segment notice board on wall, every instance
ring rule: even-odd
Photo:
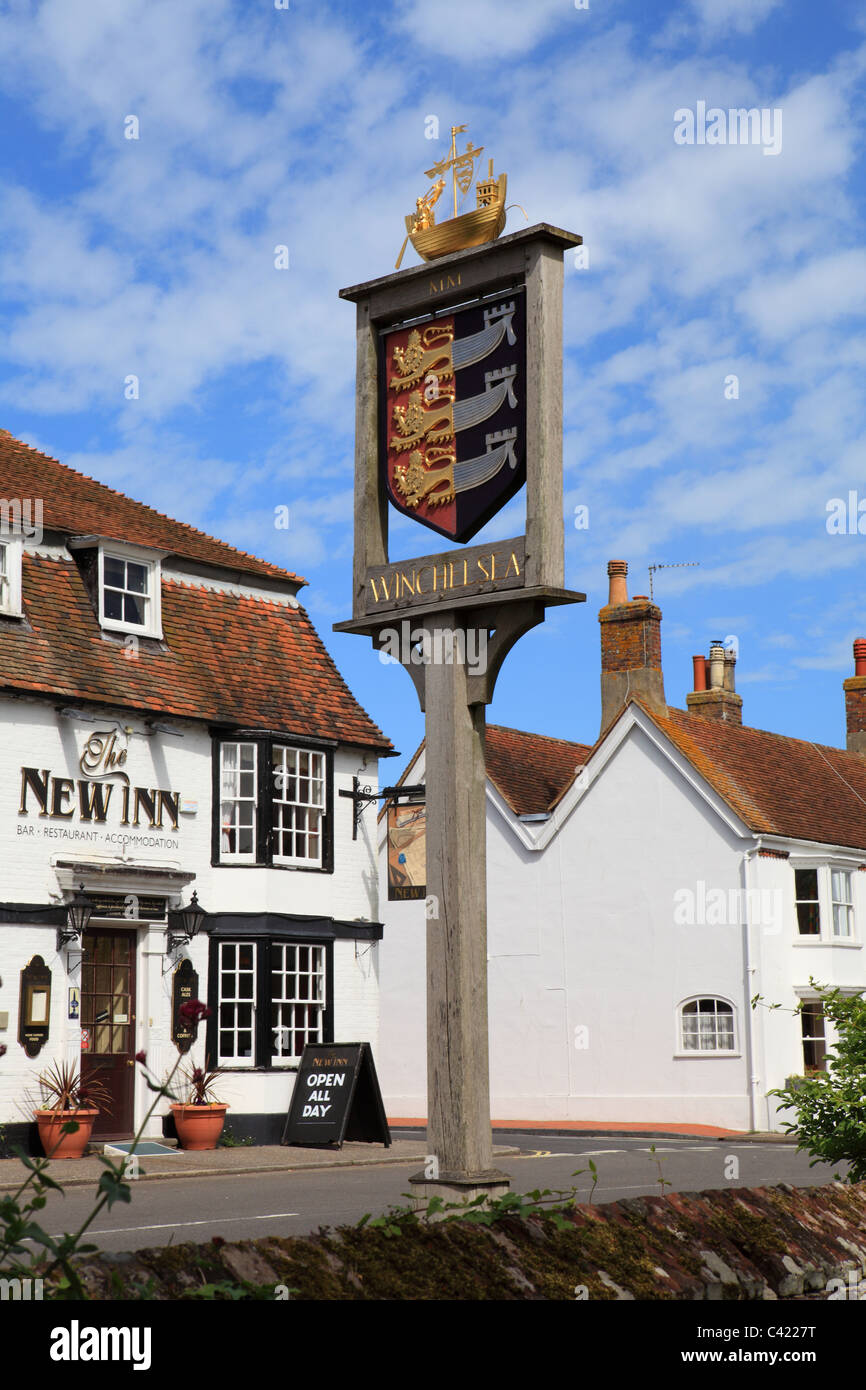
[[[281,1141],[282,1145],[301,1145],[314,1147],[341,1146],[344,1141],[392,1143],[370,1045],[364,1042],[351,1043],[310,1044],[304,1049]]]

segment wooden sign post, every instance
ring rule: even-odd
[[[564,589],[564,530],[562,492],[562,255],[582,238],[540,223],[514,235],[340,292],[357,306],[357,351],[353,618],[334,628],[370,636],[375,647],[396,654],[413,681],[426,719],[428,1146],[432,1160],[411,1182],[417,1193],[466,1196],[506,1191],[509,1178],[494,1168],[489,1093],[486,915],[486,803],[485,716],[503,660],[520,636],[543,621],[547,606],[584,601],[585,595]],[[526,535],[392,563],[388,555],[388,503],[458,543],[471,538],[526,479]]]

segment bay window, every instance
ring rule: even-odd
[[[268,865],[285,868],[331,872],[333,865],[332,808],[332,760],[329,752],[269,736],[217,737],[214,752],[214,805],[213,864]]]
[[[209,998],[217,1002],[209,1023],[208,1051],[218,1065],[231,1068],[297,1066],[306,1044],[331,1041],[329,1002],[331,990],[331,948],[327,943],[259,936],[255,939],[212,939]]]

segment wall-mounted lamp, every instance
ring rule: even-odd
[[[187,906],[168,912],[167,953],[170,954],[180,946],[185,946],[198,934],[207,914],[199,903],[195,889],[190,902]]]
[[[82,935],[89,925],[93,910],[93,903],[84,890],[84,884],[80,882],[78,890],[66,905],[67,926],[58,928],[57,951],[75,941],[79,941]]]

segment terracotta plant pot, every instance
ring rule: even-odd
[[[60,1111],[48,1109],[40,1109],[33,1112],[38,1127],[40,1140],[46,1156],[58,1158],[81,1158],[89,1141],[94,1124],[99,1114],[97,1109],[86,1109]],[[61,1134],[63,1125],[74,1118],[79,1127],[75,1133]]]
[[[224,1126],[225,1116],[229,1106],[223,1103],[215,1103],[202,1105],[173,1103],[170,1107],[173,1115],[180,1145],[185,1150],[212,1150],[216,1148]]]

